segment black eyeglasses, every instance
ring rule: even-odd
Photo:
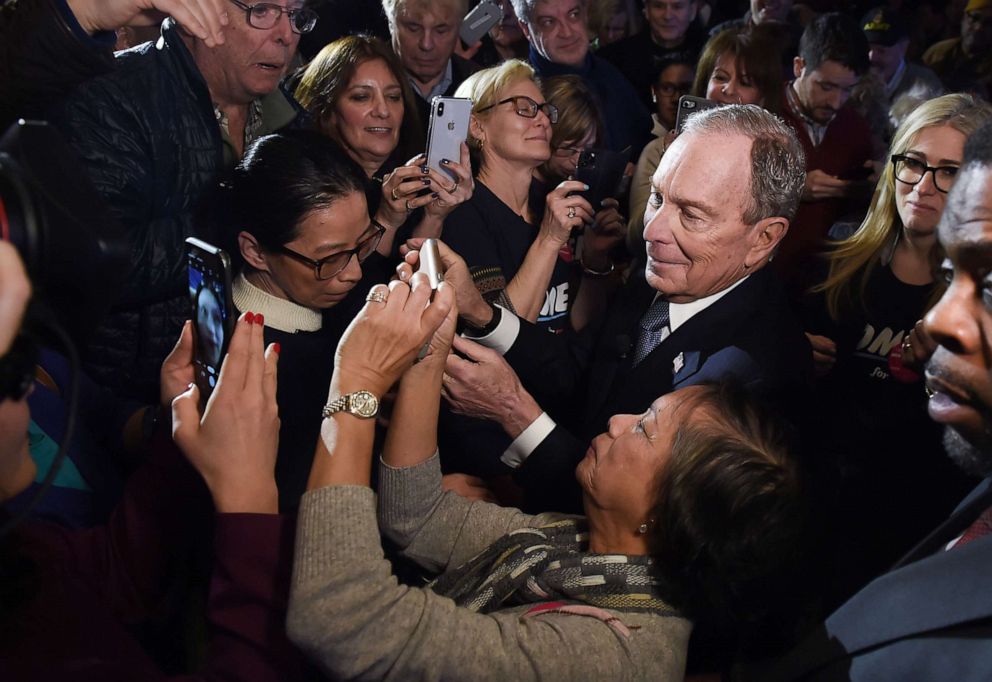
[[[250,26],[257,29],[271,29],[276,25],[282,14],[287,14],[293,31],[298,34],[305,34],[311,31],[315,27],[317,20],[317,14],[312,10],[305,8],[288,9],[276,4],[268,3],[247,4],[236,0],[231,0],[232,3],[246,11],[247,21]]]
[[[38,358],[37,346],[25,336],[19,334],[6,354],[0,358],[0,402],[8,399],[16,402],[25,398],[33,385],[35,377],[35,368]]]
[[[657,84],[657,90],[663,95],[670,97],[677,94],[681,96],[690,93],[692,83],[678,83],[662,82]]]
[[[558,108],[554,105],[546,102],[540,104],[531,98],[526,96],[514,96],[502,100],[478,110],[477,113],[481,113],[500,105],[512,102],[516,113],[521,116],[527,118],[536,118],[539,111],[545,113],[552,125],[558,123],[559,113]]]
[[[927,172],[932,172],[935,187],[942,193],[947,193],[953,185],[959,168],[955,166],[943,166],[935,167],[929,166],[916,158],[904,155],[893,155],[891,159],[896,179],[908,185],[916,185],[921,181]]]
[[[377,248],[386,230],[387,229],[373,219],[372,224],[373,232],[360,238],[355,248],[331,254],[319,260],[312,259],[284,246],[280,246],[275,250],[314,268],[314,272],[316,280],[327,280],[334,277],[346,268],[353,256],[357,256],[359,263],[363,263]]]

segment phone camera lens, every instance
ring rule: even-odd
[[[442,116],[444,112],[444,104],[443,102],[439,102],[437,109],[437,113],[438,117]]]

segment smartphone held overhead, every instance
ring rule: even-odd
[[[466,15],[462,22],[459,34],[462,41],[467,48],[480,41],[487,32],[502,21],[503,13],[501,6],[490,0],[483,0]]]

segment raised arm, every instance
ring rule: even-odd
[[[537,238],[531,245],[518,271],[506,285],[506,294],[514,309],[520,317],[531,322],[535,322],[546,300],[546,293],[560,250],[567,242],[573,229],[585,224],[593,224],[594,214],[588,202],[582,196],[575,193],[589,188],[580,181],[564,181],[547,195],[546,207]]]

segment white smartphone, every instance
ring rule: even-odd
[[[476,43],[490,30],[502,21],[503,14],[501,6],[490,0],[483,0],[464,17],[459,34],[466,47],[470,47]]]
[[[440,171],[445,171],[448,175],[457,180],[455,174],[441,164],[442,158],[460,163],[461,145],[467,138],[469,121],[473,103],[471,99],[435,96],[432,101],[427,146],[427,165]]]
[[[444,279],[444,275],[436,239],[430,238],[424,241],[419,251],[419,265],[418,272],[425,273],[429,281],[432,291],[431,297],[433,300],[433,293]],[[418,361],[423,359],[428,353],[430,344],[429,340],[421,349],[418,355]]]

